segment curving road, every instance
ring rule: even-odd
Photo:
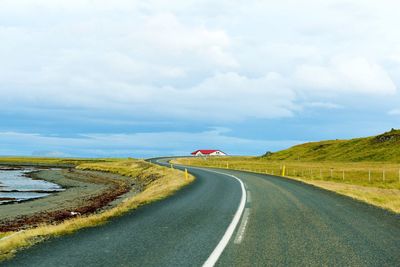
[[[146,206],[118,218],[103,226],[82,230],[72,235],[52,239],[17,254],[16,258],[2,264],[6,266],[200,266],[206,262],[211,264],[218,259],[216,266],[309,266],[324,265],[347,266],[400,266],[400,222],[398,216],[356,201],[314,187],[278,177],[228,170],[209,170],[201,168],[187,168],[198,178],[195,182],[169,198]],[[240,217],[231,234],[226,230],[235,225],[235,214],[239,213]],[[232,175],[243,181],[246,186],[246,194],[242,192],[240,183]],[[244,196],[245,204],[244,209],[239,208]]]

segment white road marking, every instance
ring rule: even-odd
[[[216,263],[229,242],[236,228],[239,223],[245,208],[247,194],[246,196],[246,189],[245,191],[244,183],[237,177],[233,175],[228,174],[216,171],[209,170],[201,168],[194,168],[199,169],[206,171],[212,172],[231,177],[237,180],[240,184],[242,192],[242,196],[237,210],[231,222],[222,238],[218,244],[203,265],[203,267],[213,267]]]
[[[247,203],[251,203],[251,193],[248,189],[247,194]]]
[[[203,267],[213,267],[216,263],[224,250],[228,244],[236,228],[239,223],[245,209],[246,200],[247,196],[244,184],[239,178],[233,175],[207,169],[203,168],[190,167],[188,168],[195,169],[199,169],[205,171],[211,172],[231,177],[235,179],[239,182],[241,187],[242,193],[241,199],[237,210],[231,222],[220,241],[208,258],[203,265]]]
[[[239,244],[242,242],[246,229],[248,222],[248,220],[250,212],[250,208],[246,208],[244,212],[242,220],[237,233],[236,237],[234,241],[235,244]]]

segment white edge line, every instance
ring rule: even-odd
[[[229,242],[237,226],[244,211],[246,202],[246,190],[245,190],[243,182],[238,178],[236,176],[215,171],[207,170],[205,171],[207,171],[216,173],[228,176],[234,178],[240,183],[242,191],[242,195],[240,203],[236,212],[231,222],[222,238],[218,244],[203,265],[203,267],[211,267],[215,265],[225,248]],[[200,170],[204,170],[206,169],[202,169]]]
[[[233,175],[228,174],[216,171],[209,170],[204,168],[197,168],[191,166],[190,169],[199,169],[205,171],[216,173],[234,178],[240,183],[242,192],[242,196],[237,210],[230,224],[218,244],[205,262],[202,266],[205,267],[213,267],[216,263],[231,239],[236,228],[240,221],[240,219],[245,209],[246,201],[246,190],[244,184],[240,179]]]

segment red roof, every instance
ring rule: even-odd
[[[195,151],[190,154],[195,155],[199,152],[200,152],[205,155],[207,155],[217,151],[221,151],[219,150],[197,150]]]

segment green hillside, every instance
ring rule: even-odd
[[[347,140],[333,140],[317,142],[312,142],[294,146],[288,149],[273,153],[266,153],[262,158],[273,160],[289,160],[312,161],[338,161],[347,162],[352,161],[356,162],[365,161],[396,162],[400,162],[400,130],[391,129],[393,130],[377,136],[363,138],[359,138]]]

